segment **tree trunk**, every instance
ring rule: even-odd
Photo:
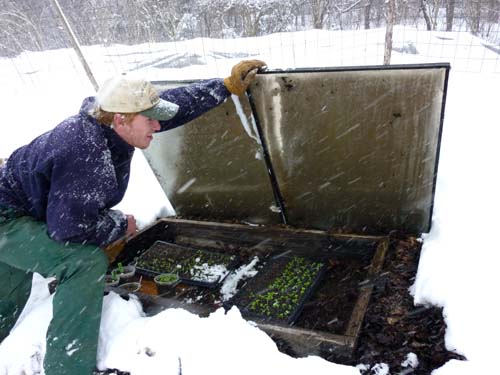
[[[366,29],[370,29],[370,21],[371,9],[373,2],[373,0],[366,0],[366,2],[364,8],[364,28]]]
[[[446,0],[446,31],[452,31],[454,15],[455,5],[455,0]]]
[[[473,1],[474,13],[473,33],[475,35],[480,35],[481,17],[481,0],[475,0],[477,1]]]
[[[432,23],[430,18],[428,12],[426,5],[426,0],[421,0],[420,3],[420,7],[422,11],[424,18],[425,21],[427,26],[427,30],[430,31],[432,30]]]
[[[313,27],[316,29],[322,29],[324,25],[324,20],[328,10],[330,6],[330,0],[310,0],[309,3],[313,20]]]
[[[386,31],[385,38],[384,61],[384,65],[388,65],[390,64],[392,49],[392,43],[393,29],[395,17],[395,0],[388,0],[386,7]]]

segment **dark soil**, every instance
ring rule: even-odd
[[[418,266],[421,244],[415,238],[393,233],[391,237],[391,245],[384,264],[383,271],[375,289],[365,317],[364,323],[353,358],[343,363],[354,365],[359,364],[368,364],[372,366],[381,362],[389,364],[391,374],[430,374],[432,370],[441,366],[451,359],[464,360],[463,356],[445,350],[444,337],[446,326],[443,320],[441,309],[434,307],[414,306],[412,297],[407,290],[414,282]],[[411,351],[418,356],[419,366],[415,369],[405,368],[400,365]]]
[[[359,287],[363,282],[367,275],[367,269],[370,263],[368,259],[330,258],[327,263],[328,269],[322,282],[316,293],[304,304],[304,308],[301,315],[294,326],[337,334],[344,334],[351,316],[352,310],[358,297]]]

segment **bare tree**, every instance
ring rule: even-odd
[[[427,27],[427,30],[430,31],[434,28],[432,28],[432,23],[429,15],[428,10],[426,6],[426,0],[420,0],[420,7],[423,14],[424,19]]]
[[[455,0],[446,0],[446,31],[452,31],[455,8]]]
[[[332,0],[306,0],[309,5],[313,21],[313,28],[318,29],[322,29],[324,25],[324,22],[328,14],[328,12]]]
[[[486,21],[487,25],[483,33],[486,37],[490,36],[492,31],[496,27],[498,31],[498,24],[500,20],[500,0],[489,0],[488,5],[488,9],[486,13]]]
[[[437,29],[440,13],[439,13],[444,4],[447,8],[449,0],[420,0],[420,8],[422,12],[427,26],[427,30],[435,30]]]
[[[162,40],[174,40],[178,33],[178,30],[184,13],[186,13],[182,3],[178,1],[159,2],[157,1],[147,5],[147,8],[152,9],[152,15],[148,16],[144,7],[140,7],[140,11],[139,14],[146,18],[148,22],[144,23],[139,22],[142,18],[136,19],[136,23],[140,24],[143,27],[155,29],[155,27],[160,27],[162,31]]]
[[[202,36],[211,37],[218,37],[223,36],[222,31],[229,28],[225,21],[224,17],[227,13],[231,5],[227,0],[200,0],[198,11],[200,19],[202,23]]]
[[[430,1],[431,6],[431,10],[430,12],[431,16],[431,20],[433,24],[433,29],[437,29],[439,16],[439,12],[441,8],[443,0],[428,0],[429,3]]]
[[[365,0],[364,11],[364,28],[366,29],[370,29],[370,19],[371,9],[373,4],[373,0]]]
[[[288,3],[293,20],[294,30],[302,30],[306,28],[306,8],[307,4],[302,0],[290,0],[286,3]]]
[[[384,5],[386,0],[382,0],[378,1],[379,5],[372,9],[372,13],[374,13],[374,17],[371,17],[371,23],[376,27],[380,27],[384,25],[385,15],[385,8],[386,6]]]
[[[277,0],[269,4],[269,7],[265,15],[261,18],[259,26],[259,32],[262,34],[267,34],[271,33],[288,31],[292,30],[292,26],[294,22],[293,5],[288,2],[284,2]]]
[[[244,36],[256,36],[269,33],[289,30],[294,18],[292,11],[294,4],[284,3],[278,0],[229,0],[230,4],[227,14],[232,15],[227,17],[229,26]]]
[[[476,35],[480,35],[481,13],[482,0],[472,0],[465,2],[465,12],[466,22],[469,27],[471,32]]]
[[[250,36],[250,37],[259,35],[259,27],[261,18],[265,16],[267,8],[267,3],[262,3],[250,1],[234,1],[233,6],[236,10],[238,17],[241,22],[244,37],[245,36]]]
[[[0,39],[3,41],[0,44],[0,51],[4,51],[8,54],[15,53],[25,49],[44,50],[44,41],[38,26],[33,22],[27,14],[14,10],[4,10],[0,12]]]
[[[388,0],[386,3],[386,32],[385,37],[384,60],[384,65],[388,65],[390,64],[392,49],[392,43],[393,29],[395,17],[396,9],[395,0]]]
[[[339,24],[341,30],[343,29],[342,16],[342,14],[347,13],[351,11],[360,4],[364,0],[358,0],[353,3],[345,8],[342,8],[335,3],[333,3],[333,7],[335,11],[338,16]]]

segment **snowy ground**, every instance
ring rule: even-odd
[[[494,239],[500,202],[497,197],[500,185],[497,162],[500,158],[498,116],[498,88],[500,84],[500,63],[498,55],[484,47],[481,40],[466,33],[424,32],[406,28],[395,28],[395,46],[401,53],[393,52],[393,63],[452,62],[452,71],[449,85],[432,231],[424,236],[424,244],[416,282],[412,289],[416,303],[428,303],[443,306],[447,328],[446,341],[448,348],[464,355],[469,361],[449,361],[433,375],[495,373],[494,361],[500,329],[496,322],[499,312],[497,300],[498,279],[496,273],[500,258],[499,243]],[[180,357],[184,374],[244,374],[271,373],[358,374],[358,369],[333,364],[316,357],[294,359],[280,353],[267,335],[241,318],[237,309],[225,314],[220,310],[207,318],[199,318],[183,310],[168,310],[153,317],[145,317],[137,300],[124,301],[113,293],[105,297],[98,358],[100,367],[118,368],[137,374],[161,373],[178,374]],[[265,60],[271,68],[380,64],[383,56],[383,29],[346,32],[310,31],[239,40],[209,40],[205,39],[167,44],[133,46],[89,47],[84,50],[99,82],[121,70],[156,80],[188,79],[228,75],[231,65],[247,56]],[[39,53],[24,53],[15,59],[0,59],[0,99],[4,107],[0,157],[6,157],[15,149],[77,111],[83,97],[94,94],[72,50],[58,50]],[[51,314],[51,298],[44,287],[46,280],[35,278],[32,297],[16,327],[0,346],[0,374],[35,374],[40,369],[38,359],[44,352],[44,337]],[[138,151],[133,162],[130,188],[120,208],[136,215],[142,227],[172,210],[158,185],[146,194],[140,186],[154,177]],[[200,65],[192,65],[188,57],[204,50]],[[177,341],[170,347],[159,340],[166,333]],[[176,61],[177,68],[165,68],[166,63]],[[236,58],[222,58],[227,52]]]

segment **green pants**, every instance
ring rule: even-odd
[[[48,237],[45,223],[25,217],[7,219],[0,217],[0,274],[6,276],[0,284],[0,342],[6,337],[18,318],[29,296],[33,271],[45,277],[54,276],[58,282],[53,301],[53,317],[48,328],[44,368],[47,375],[69,374],[74,375],[92,374],[96,364],[96,357],[104,287],[104,277],[108,264],[105,254],[99,247],[77,244],[56,242]]]

